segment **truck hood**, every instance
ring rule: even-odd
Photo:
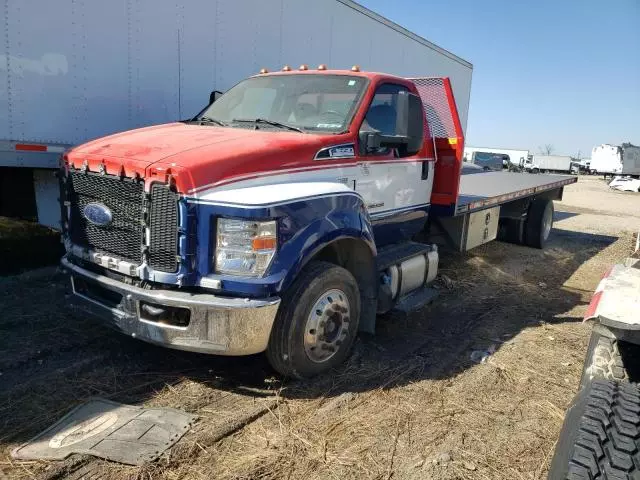
[[[154,176],[161,172],[171,171],[173,176],[179,177],[178,187],[184,194],[203,186],[222,182],[227,179],[270,171],[296,167],[312,162],[319,149],[344,142],[344,135],[317,135],[288,131],[260,130],[177,123],[171,123],[124,132],[94,140],[74,148],[67,155],[67,162],[75,168],[81,168],[84,162],[92,172],[104,167],[109,174],[120,173],[123,168],[127,177],[137,173],[146,177]]]

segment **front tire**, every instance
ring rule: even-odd
[[[302,271],[284,295],[274,323],[266,353],[268,359],[273,368],[284,376],[298,378],[308,378],[325,372],[339,365],[348,357],[357,333],[360,314],[360,294],[356,280],[349,271],[332,263],[321,261],[312,261]]]

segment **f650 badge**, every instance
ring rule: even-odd
[[[99,203],[90,203],[84,207],[83,212],[85,218],[91,223],[98,226],[107,226],[112,222],[113,218],[111,210],[103,204]]]

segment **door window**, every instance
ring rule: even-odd
[[[370,105],[362,125],[360,131],[378,131],[383,135],[396,135],[397,132],[396,127],[398,96],[401,92],[408,93],[408,89],[402,85],[392,84],[383,84],[377,88],[373,99]],[[390,153],[391,149],[385,147],[369,153],[373,155],[386,155]]]

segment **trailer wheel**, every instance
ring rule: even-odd
[[[497,239],[504,242],[520,245],[523,245],[524,231],[524,221],[519,218],[501,218],[499,221],[499,225]]]
[[[544,198],[538,198],[533,201],[529,208],[527,219],[525,225],[525,236],[524,240],[526,245],[535,248],[543,249],[546,244],[553,226],[554,205],[552,201]]]
[[[587,386],[593,379],[605,379],[626,382],[629,380],[628,373],[624,366],[623,360],[619,348],[619,341],[604,334],[598,326],[592,332],[585,359],[583,371],[580,383],[580,388]]]
[[[311,377],[329,370],[341,364],[347,357],[357,334],[360,311],[360,296],[357,282],[349,271],[332,263],[321,261],[312,261],[301,273],[284,295],[272,330],[266,354],[269,361],[273,368],[285,376],[299,378]]]
[[[636,440],[640,434],[638,414],[640,410],[640,392],[636,385],[620,383],[608,380],[598,380],[591,383],[576,396],[567,412],[548,475],[548,479],[588,480],[593,479],[609,480],[636,479],[640,477],[640,453]]]

